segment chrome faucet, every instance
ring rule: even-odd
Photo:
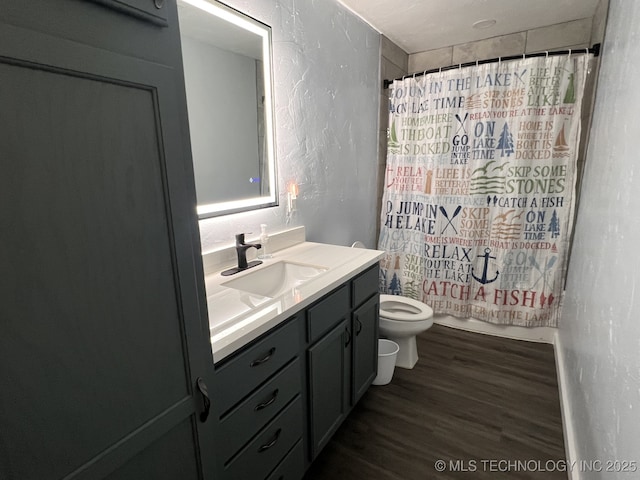
[[[238,263],[238,270],[242,270],[250,268],[246,258],[246,253],[247,249],[252,248],[261,249],[262,245],[258,243],[252,244],[245,244],[245,234],[236,234],[236,248]],[[255,266],[261,264],[261,260],[256,262],[250,262],[253,264],[250,266]]]
[[[263,246],[259,243],[249,244],[245,243],[245,233],[241,234],[236,234],[236,245],[235,245],[237,256],[237,260],[238,264],[237,267],[224,271],[220,274],[224,276],[229,276],[261,264],[264,262],[258,260],[247,262],[246,251],[250,248],[254,248],[259,249]]]

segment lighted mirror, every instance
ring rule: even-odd
[[[205,218],[277,205],[276,173],[273,124],[271,58],[271,28],[264,24],[218,2],[201,0],[178,0],[178,8],[189,123],[199,217]]]

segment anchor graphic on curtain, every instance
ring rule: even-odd
[[[496,256],[490,256],[491,249],[487,248],[486,247],[484,255],[478,255],[478,257],[484,258],[484,267],[482,271],[482,277],[478,277],[473,273],[474,269],[472,267],[472,272],[471,274],[474,279],[482,284],[486,284],[494,282],[499,277],[499,271],[496,270],[494,278],[488,279],[487,275],[489,264],[489,259],[496,259]]]

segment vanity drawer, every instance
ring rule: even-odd
[[[216,370],[217,384],[226,387],[213,390],[214,407],[218,415],[221,416],[274,373],[298,355],[300,347],[300,323],[294,318],[281,328],[261,340],[233,358]]]
[[[297,396],[295,400],[257,435],[224,469],[222,477],[229,480],[250,479],[264,479],[276,467],[302,435],[303,414],[301,397]]]
[[[348,285],[344,285],[313,306],[309,308],[307,312],[308,332],[308,340],[311,344],[347,316],[350,308],[349,291]]]
[[[378,293],[379,287],[379,266],[376,264],[368,270],[361,274],[352,281],[352,307],[355,308],[372,296],[373,294]]]
[[[265,480],[299,480],[303,477],[304,471],[304,452],[302,439],[296,444],[285,458]]]
[[[301,391],[301,373],[300,360],[296,358],[293,362],[286,367],[268,382],[226,415],[221,421],[217,435],[221,439],[216,452],[225,462],[244,445],[272,418]]]

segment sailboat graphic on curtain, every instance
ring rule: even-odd
[[[388,293],[415,298],[431,305],[435,312],[462,317],[472,317],[494,323],[528,326],[556,326],[559,316],[573,214],[576,166],[580,126],[580,112],[589,56],[581,55],[533,58],[458,69],[394,82],[390,90],[390,109],[387,163],[381,221],[379,248],[387,252],[381,264],[381,289]]]

